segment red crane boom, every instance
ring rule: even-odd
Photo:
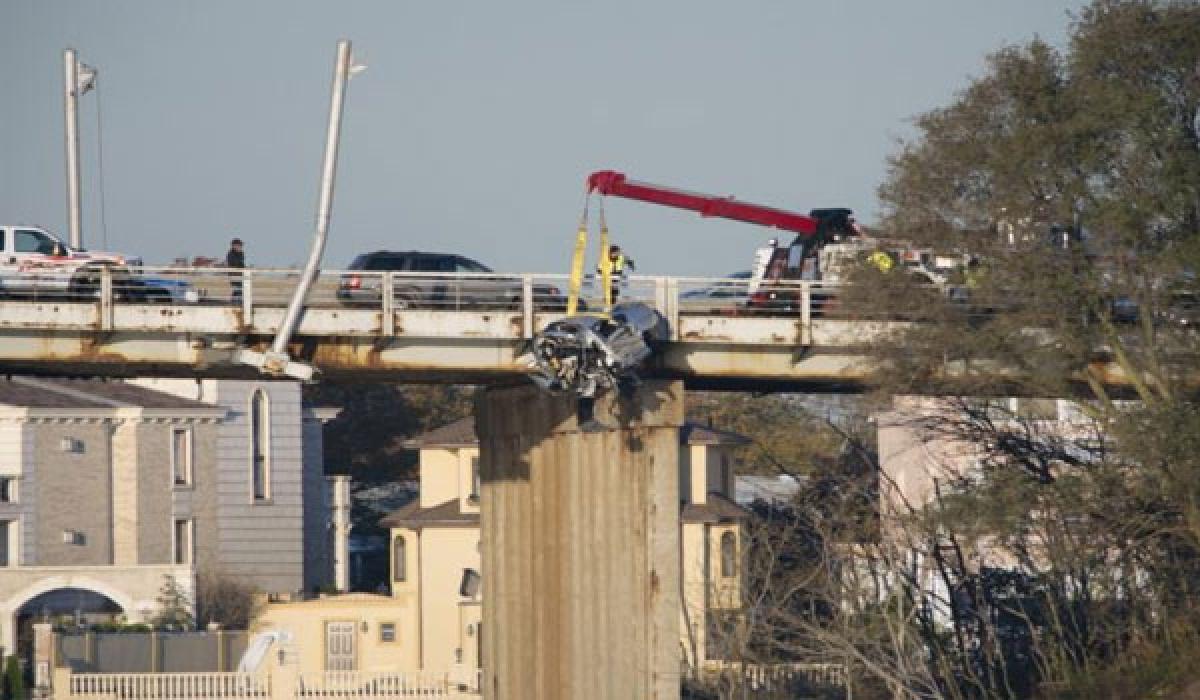
[[[795,232],[803,239],[818,233],[819,223],[818,218],[793,212],[737,200],[732,197],[721,197],[631,180],[622,173],[606,170],[592,173],[587,180],[588,192],[621,197],[698,212],[701,216],[725,218]]]

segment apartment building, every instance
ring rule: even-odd
[[[118,617],[133,622],[151,619],[158,608],[156,598],[167,577],[173,577],[187,593],[193,593],[197,572],[212,572],[238,578],[267,591],[293,591],[331,580],[320,424],[333,413],[302,407],[295,382],[148,380],[129,382],[11,377],[0,379],[0,642],[9,653],[16,648],[20,629],[37,618],[70,614],[87,621]]]

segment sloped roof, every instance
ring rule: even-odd
[[[475,430],[475,421],[473,416],[468,416],[459,420],[414,437],[404,442],[404,447],[411,449],[419,449],[425,447],[468,447],[478,445],[478,440]]]
[[[684,506],[680,515],[681,521],[687,523],[714,523],[734,521],[748,518],[750,513],[739,505],[721,494],[714,492],[709,492],[706,498],[706,503],[702,504],[689,503]]]
[[[474,416],[469,416],[410,439],[403,443],[406,448],[417,449],[434,447],[439,448],[470,447],[478,445],[478,438],[476,434]],[[680,443],[688,445],[744,445],[750,442],[749,438],[736,433],[717,429],[692,422],[687,422],[680,428]]]
[[[441,504],[427,508],[420,507],[419,500],[415,500],[382,518],[378,523],[385,528],[401,527],[419,529],[426,527],[478,527],[480,523],[479,513],[463,513],[460,508],[458,499],[451,499]]]
[[[745,445],[751,442],[749,438],[740,434],[714,428],[690,421],[684,424],[681,429],[681,444],[694,445]]]
[[[202,411],[224,414],[225,410],[214,405],[182,398],[166,393],[118,381],[109,381],[98,379],[71,379],[12,376],[0,378],[0,405],[28,408],[55,409],[108,409],[129,408],[174,409],[187,412]]]

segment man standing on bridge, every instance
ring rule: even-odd
[[[240,270],[245,268],[245,258],[243,248],[243,241],[239,238],[233,238],[226,256],[225,262],[226,268],[236,269]],[[242,297],[242,281],[240,272],[231,272],[231,296],[234,301],[240,301]]]

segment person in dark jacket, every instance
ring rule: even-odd
[[[235,269],[245,269],[245,257],[242,240],[239,238],[233,238],[225,259],[225,267]],[[231,296],[234,301],[240,301],[242,296],[242,284],[241,273],[231,272]]]

